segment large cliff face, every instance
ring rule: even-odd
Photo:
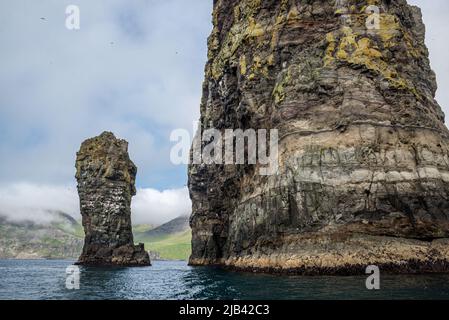
[[[244,269],[316,273],[359,272],[372,263],[392,271],[440,271],[449,269],[449,133],[444,124],[444,115],[434,98],[437,86],[424,42],[425,29],[419,9],[408,5],[405,0],[381,1],[324,0],[320,1],[290,0],[215,0],[213,16],[214,29],[209,39],[209,52],[201,111],[201,128],[279,129],[280,174],[262,177],[252,165],[227,166],[191,165],[189,169],[189,185],[193,206],[191,224],[193,232],[191,265],[220,264]],[[373,28],[373,6],[379,8],[379,25]]]
[[[135,184],[137,169],[130,159],[128,153],[128,143],[123,140],[116,139],[112,133],[105,132],[99,136],[85,141],[77,154],[76,167],[77,171],[76,176],[78,183],[82,221],[85,233],[85,239],[83,251],[77,264],[86,265],[112,265],[137,266],[150,264],[149,256],[142,244],[135,246],[132,231],[130,203],[132,196],[136,195]]]

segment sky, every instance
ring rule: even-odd
[[[138,194],[133,200],[133,222],[159,224],[183,214],[189,214],[191,205],[186,187],[187,176],[186,167],[171,164],[169,154],[173,144],[169,139],[171,130],[182,128],[193,130],[192,123],[199,118],[199,110],[207,51],[207,38],[212,28],[211,22],[212,0],[69,0],[0,0],[0,212],[16,219],[38,219],[46,209],[62,210],[79,218],[74,165],[76,153],[82,141],[107,130],[128,141],[130,156],[138,168],[137,184]],[[447,39],[449,4],[447,0],[413,0],[408,2],[422,7],[427,30],[427,43],[430,50],[432,67],[436,71],[439,87],[437,99],[449,116],[449,64],[446,56],[449,48]],[[80,30],[68,30],[65,25],[67,6],[73,4],[80,8]]]

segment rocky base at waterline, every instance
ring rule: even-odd
[[[131,220],[131,198],[136,194],[135,183],[137,168],[130,159],[128,153],[128,143],[124,140],[119,140],[111,132],[104,132],[100,136],[84,141],[77,155],[76,166],[77,171],[76,176],[78,183],[82,221],[85,233],[85,240],[82,253],[77,263],[78,265],[101,266],[151,266],[149,255],[145,250],[143,244],[134,245]]]
[[[148,252],[145,251],[143,244],[135,245],[130,244],[112,248],[108,246],[100,245],[90,245],[88,249],[83,252],[83,256],[75,263],[76,265],[95,266],[137,266],[149,266],[151,265]]]
[[[389,1],[318,1],[218,0],[214,2],[213,23],[201,108],[201,132],[213,128],[224,132],[228,129],[276,129],[279,133],[279,174],[261,177],[257,165],[189,165],[189,188],[193,206],[191,221],[192,233],[192,265],[221,265],[242,270],[319,274],[362,273],[367,265],[375,264],[393,272],[445,272],[449,270],[449,132],[444,123],[444,113],[434,97],[437,87],[435,75],[431,69],[425,42],[425,28],[419,8],[408,5],[405,0]],[[379,27],[368,29],[373,7],[379,11]]]
[[[406,274],[423,273],[449,273],[449,239],[440,239],[432,241],[423,241],[410,239],[347,233],[343,234],[314,233],[280,239],[278,244],[272,244],[272,248],[264,246],[263,253],[255,248],[256,253],[220,261],[216,263],[204,260],[200,261],[190,260],[191,265],[200,265],[219,264],[229,269],[242,271],[287,274],[316,275],[344,275],[365,274],[367,266],[372,265],[378,266],[382,273],[402,273]]]

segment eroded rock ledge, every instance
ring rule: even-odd
[[[280,134],[280,174],[263,178],[252,165],[231,166],[191,165],[189,169],[189,187],[193,205],[191,224],[193,231],[191,265],[216,264],[243,270],[313,274],[343,274],[362,273],[367,265],[376,264],[391,272],[447,272],[449,267],[449,132],[444,123],[444,114],[434,98],[437,86],[424,41],[425,29],[419,8],[408,5],[405,0],[385,1],[216,0],[214,4],[213,20],[214,28],[209,39],[209,52],[201,111],[201,129],[278,129]],[[380,11],[380,29],[367,30],[368,5],[377,5]]]
[[[134,245],[132,230],[130,205],[132,196],[136,195],[135,182],[137,168],[130,159],[128,153],[128,143],[124,140],[118,140],[111,132],[104,132],[100,136],[84,141],[77,155],[76,166],[76,174],[82,219],[85,235],[83,251],[77,263],[80,265],[99,266],[150,266],[149,254],[145,251],[143,244]]]

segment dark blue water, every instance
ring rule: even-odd
[[[154,262],[153,267],[141,268],[112,268],[102,269],[80,267],[80,290],[66,290],[66,269],[73,261],[23,260],[0,260],[0,299],[449,299],[449,275],[395,276],[382,276],[381,281],[381,291],[368,291],[365,286],[366,277],[322,277],[278,276],[230,272],[219,269],[202,267],[194,268],[187,266],[185,262]]]

